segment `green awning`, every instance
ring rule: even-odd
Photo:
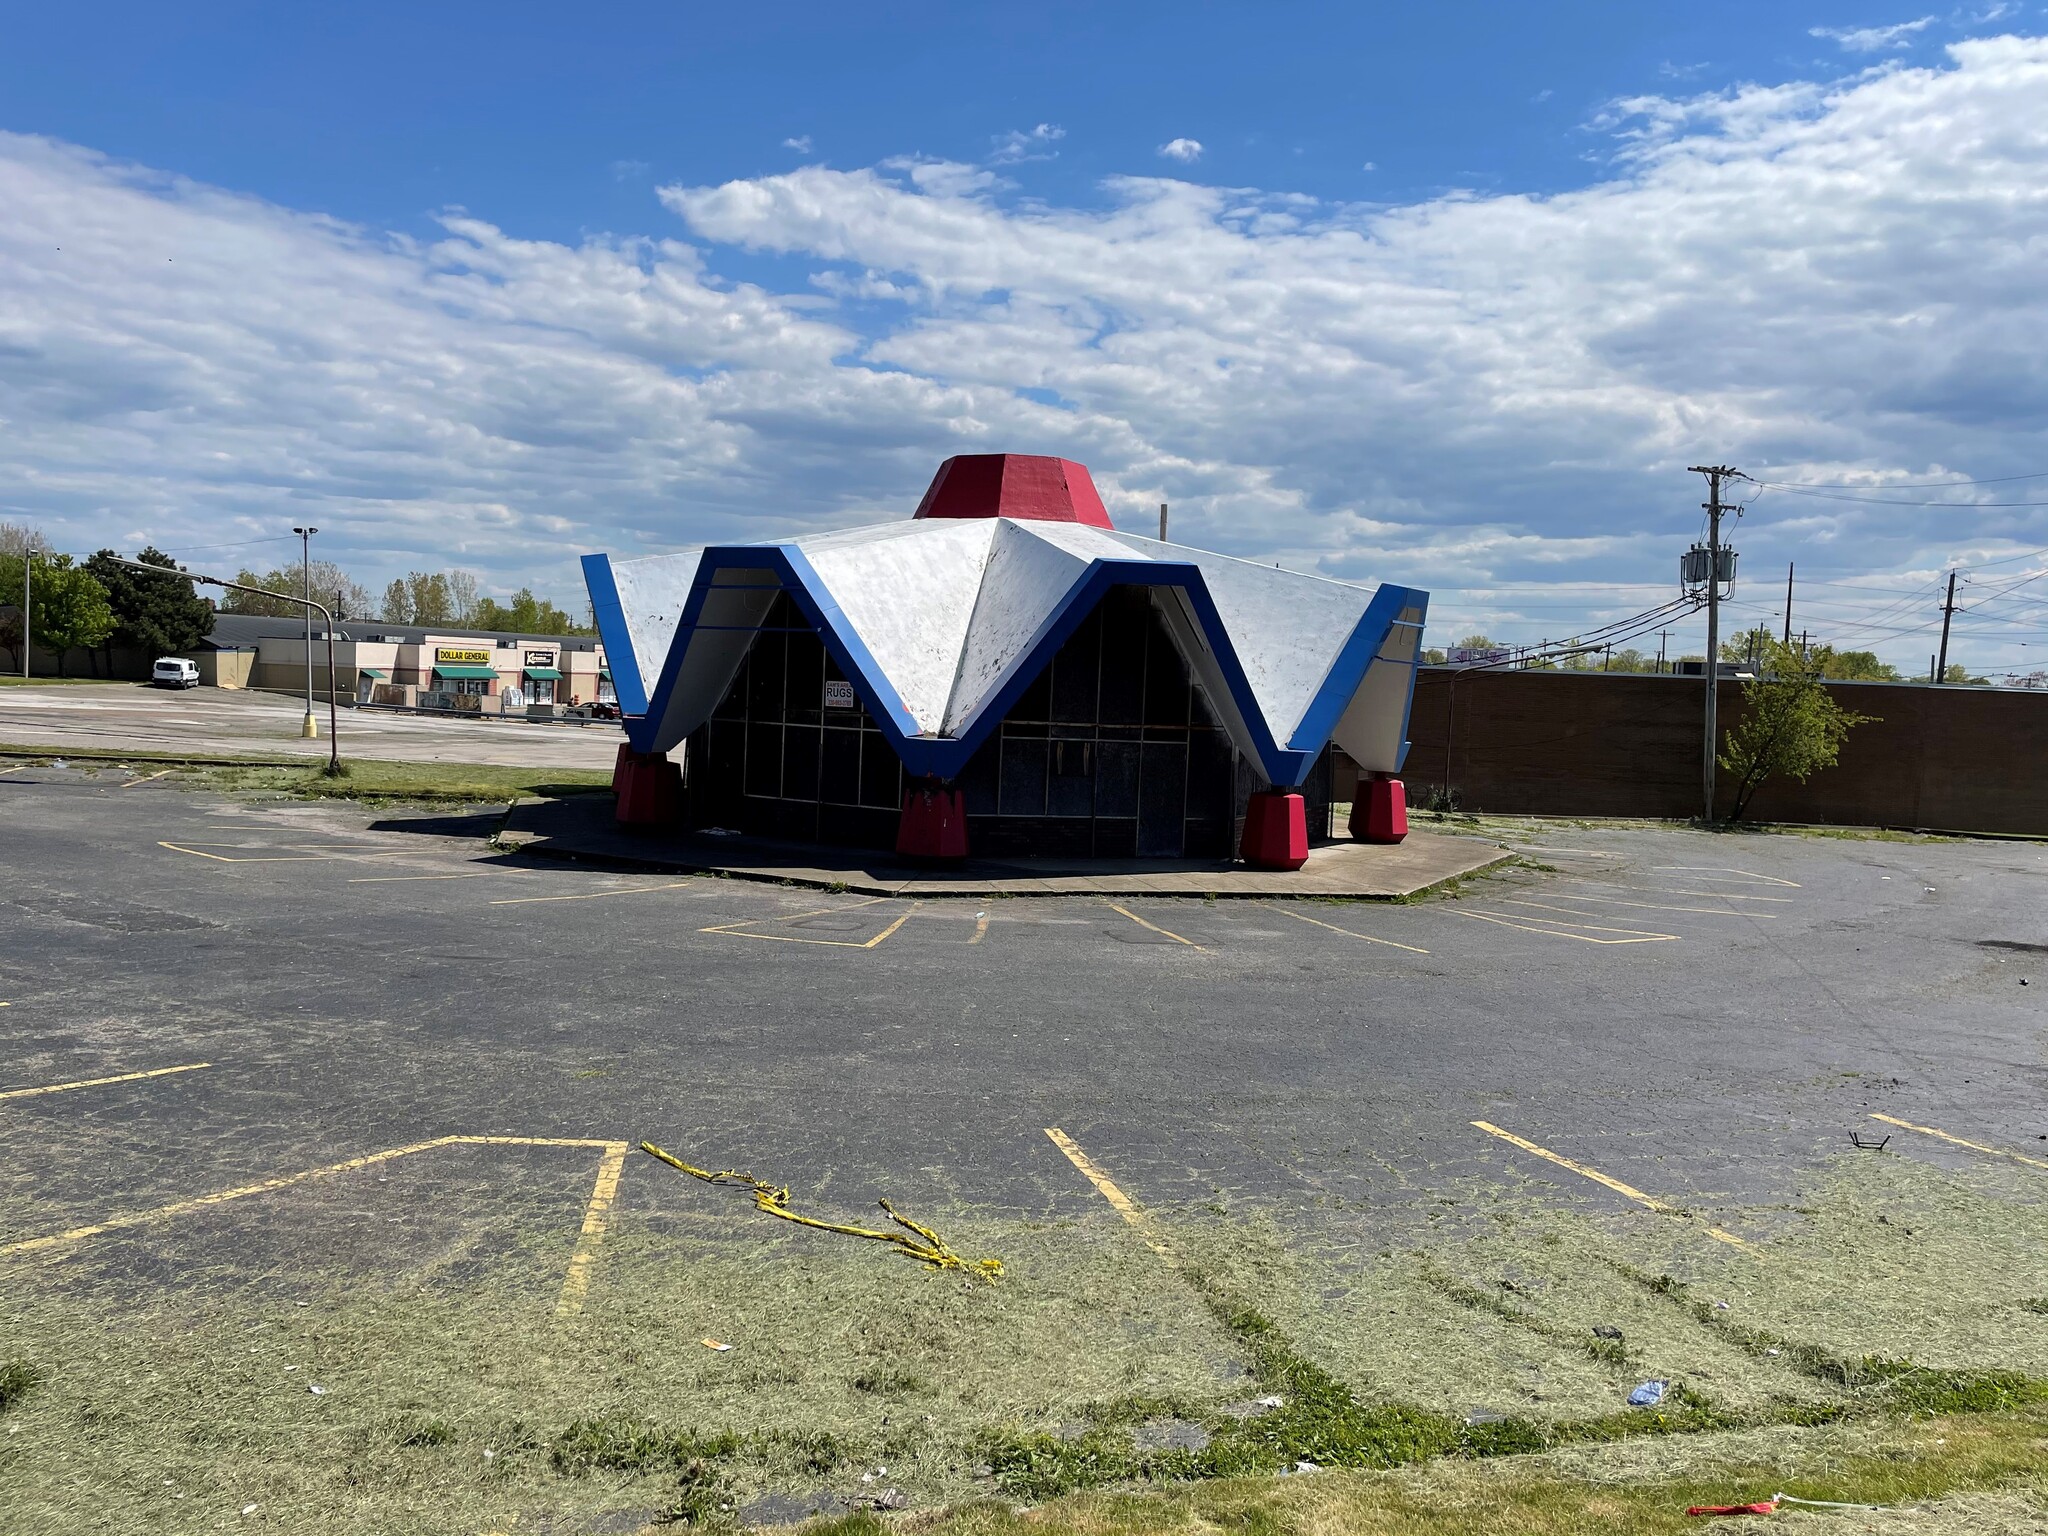
[[[559,669],[544,667],[527,667],[525,671],[525,676],[530,679],[545,680],[559,680],[561,676]]]
[[[376,668],[364,667],[359,669],[362,676],[378,679],[386,679],[389,675],[384,671]]]
[[[607,667],[600,669],[598,676],[600,680],[609,682],[613,680],[611,670]]]
[[[438,678],[459,679],[495,679],[498,675],[493,668],[487,666],[448,664],[433,667],[433,675]]]

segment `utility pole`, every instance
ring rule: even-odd
[[[1671,631],[1666,629],[1658,631],[1660,643],[1657,666],[1658,675],[1663,675],[1665,668],[1666,644]]]
[[[1788,561],[1787,589],[1783,635],[1783,644],[1790,646],[1790,623],[1793,607],[1793,584],[1794,564]]]
[[[1943,617],[1940,647],[1934,682],[1941,683],[1946,681],[1947,664],[1946,660],[1951,621],[1955,608],[1954,598],[1955,594],[1956,572],[1952,569],[1949,574],[1946,599],[1942,609]]]
[[[1702,779],[1704,824],[1713,824],[1718,727],[1717,714],[1718,697],[1719,589],[1722,568],[1721,519],[1727,508],[1722,499],[1722,480],[1740,475],[1738,470],[1725,466],[1689,466],[1689,472],[1701,473],[1709,480],[1710,500],[1702,506],[1709,512],[1709,531],[1705,575],[1708,621],[1705,665],[1706,680]]]
[[[317,527],[310,526],[294,527],[292,531],[302,538],[302,573],[303,597],[307,604],[305,608],[306,705],[300,735],[305,739],[317,739],[318,725],[313,711],[312,608],[310,604],[310,536],[318,532]]]
[[[1159,506],[1159,542],[1167,542],[1168,514],[1168,503],[1162,502]]]

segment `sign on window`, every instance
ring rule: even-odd
[[[840,680],[829,680],[824,683],[824,708],[850,710],[858,707],[853,686],[850,681]]]

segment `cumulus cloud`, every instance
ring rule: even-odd
[[[1177,137],[1159,146],[1157,153],[1162,157],[1185,163],[1191,163],[1200,158],[1204,151],[1204,146],[1197,140],[1185,137]]]
[[[1057,152],[1050,149],[1051,144],[1065,137],[1064,129],[1056,125],[1041,122],[1029,130],[1012,130],[994,139],[990,159],[992,163],[1005,164],[1054,158]]]
[[[1350,579],[1402,578],[1437,590],[1431,626],[1538,637],[1661,600],[1700,515],[1687,464],[1725,459],[1765,478],[1858,486],[1882,501],[1942,495],[1909,485],[2048,469],[2048,39],[1994,38],[1956,44],[1946,65],[1615,105],[1613,162],[1591,186],[1551,196],[1457,194],[1403,205],[1350,206],[1146,176],[1114,179],[1084,208],[1027,199],[985,168],[921,159],[659,189],[678,237],[526,241],[475,214],[450,215],[428,242],[383,235],[32,138],[0,140],[0,516],[42,523],[71,546],[227,543],[313,518],[373,577],[438,557],[573,594],[572,555],[590,547],[632,551],[902,516],[948,452],[1056,451],[1092,464],[1115,513],[1140,528],[1161,499],[1188,540]],[[1738,528],[1746,576],[1798,558],[1806,619],[1899,655],[1928,650],[1868,587],[1912,592],[1952,559],[1995,559],[2048,546],[2048,515],[1995,488],[1959,489],[1948,511],[1768,492]],[[812,269],[790,294],[721,276],[736,250],[775,253]],[[1772,597],[1745,582],[1736,618],[1767,618]]]
[[[1932,24],[1934,17],[1930,15],[1910,21],[1888,25],[1857,28],[1812,27],[1808,35],[1834,41],[1848,52],[1869,53],[1905,48],[1914,36]],[[1994,6],[1993,15],[2002,14]]]
[[[801,135],[787,138],[782,141],[783,147],[787,148],[800,154],[808,154],[812,152],[813,142],[811,135]]]

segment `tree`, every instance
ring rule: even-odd
[[[1990,681],[1986,677],[1972,675],[1961,663],[1950,663],[1945,672],[1943,681],[1947,684],[1977,686],[1987,686]]]
[[[0,521],[0,555],[17,559],[32,545],[39,550],[48,550],[51,542],[42,531],[30,525],[10,522]],[[19,570],[18,563],[15,568],[18,576]]]
[[[479,601],[475,610],[474,627],[485,630],[538,635],[559,636],[583,633],[568,614],[546,599],[537,598],[530,589],[522,588],[504,605],[486,597]]]
[[[69,554],[51,556],[38,553],[34,558],[29,624],[32,641],[58,656],[59,676],[68,675],[68,653],[75,648],[91,648],[100,645],[116,626],[106,590],[86,568],[75,566]],[[18,593],[22,576],[20,557],[0,558],[0,591],[10,586]]]
[[[454,605],[448,579],[444,573],[409,572],[404,580],[412,614],[411,623],[423,626],[441,626],[455,622]]]
[[[1446,654],[1443,650],[1435,648],[1425,648],[1419,659],[1422,665],[1443,665],[1446,660]]]
[[[1899,681],[1899,675],[1895,668],[1883,662],[1872,651],[1834,651],[1826,647],[1816,647],[1816,654],[1825,654],[1825,677],[1836,680],[1881,681]]]
[[[261,574],[245,569],[235,579],[243,585],[258,587],[281,596],[272,598],[230,590],[222,604],[223,611],[272,617],[302,618],[307,611],[300,603],[282,600],[304,596],[309,584],[311,599],[327,607],[336,619],[367,616],[371,606],[370,594],[335,563],[316,559],[304,570],[298,567],[282,568]]]
[[[112,646],[118,645],[143,651],[152,657],[189,650],[204,640],[212,628],[213,610],[185,578],[175,575],[150,575],[119,564],[113,550],[103,548],[84,567],[105,588],[116,625],[103,642],[109,672]],[[138,553],[137,560],[173,571],[178,569],[174,561],[151,546]]]
[[[395,579],[386,587],[381,607],[381,617],[386,622],[396,624],[410,624],[412,611],[409,593],[403,579]]]
[[[472,573],[454,568],[445,575],[451,610],[449,619],[456,624],[474,625],[478,599],[478,580]]]
[[[1770,777],[1787,777],[1803,783],[1815,772],[1835,765],[1842,742],[1853,727],[1876,719],[1845,710],[1823,685],[1835,653],[1823,645],[1805,652],[1765,637],[1759,675],[1743,682],[1744,713],[1739,723],[1725,734],[1725,749],[1718,761],[1735,779],[1736,795],[1730,818],[1739,821],[1757,789]]]

